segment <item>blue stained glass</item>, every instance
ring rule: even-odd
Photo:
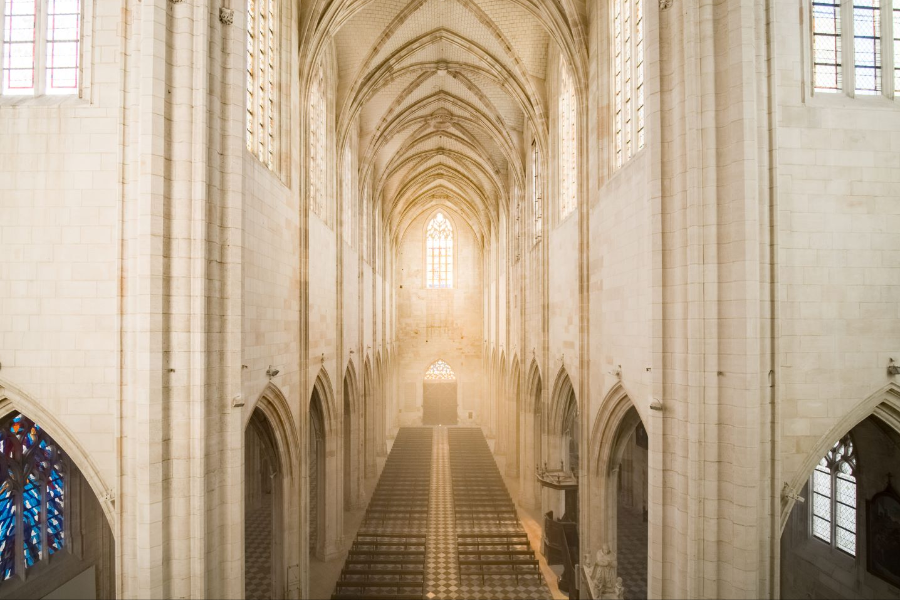
[[[15,546],[15,507],[14,496],[9,482],[4,482],[0,488],[0,579],[5,580],[12,576],[14,564]]]
[[[34,475],[30,473],[23,494],[23,509],[24,543],[24,554],[26,567],[30,567],[41,558],[41,497],[40,482]]]
[[[63,512],[64,504],[62,475],[57,469],[53,469],[48,485],[47,500],[48,498],[47,514],[48,536],[48,550],[50,555],[54,554],[58,550],[62,549],[64,541],[64,527]]]

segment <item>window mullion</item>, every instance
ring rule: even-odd
[[[48,529],[48,519],[49,515],[48,506],[48,487],[49,481],[48,477],[44,476],[40,478],[40,499],[41,503],[40,512],[41,517],[40,530],[40,544],[41,552],[39,562],[49,562]]]
[[[4,72],[4,61],[6,42],[5,20],[6,0],[0,0],[0,95],[2,95],[2,91]]]
[[[35,40],[34,63],[34,71],[35,85],[34,90],[35,96],[41,96],[45,94],[46,90],[46,81],[47,77],[46,64],[47,35],[48,31],[48,9],[47,0],[36,0],[36,23]]]
[[[855,97],[856,93],[856,77],[855,70],[856,56],[854,44],[855,37],[854,24],[853,0],[846,0],[841,3],[841,29],[840,33],[843,58],[843,75],[842,88],[844,93],[851,97]]]
[[[881,0],[880,19],[881,19],[882,93],[886,97],[891,99],[895,97],[895,75],[894,70],[895,66],[894,55],[894,29],[893,25],[894,17],[894,8],[892,0]]]

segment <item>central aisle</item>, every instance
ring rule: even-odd
[[[392,448],[362,528],[358,533],[341,576],[333,598],[393,598],[451,600],[550,599],[551,595],[483,434],[479,428],[402,428]],[[427,518],[421,521],[416,504],[427,497]],[[427,492],[422,489],[422,468],[431,466]],[[422,456],[423,443],[430,438],[431,456]]]

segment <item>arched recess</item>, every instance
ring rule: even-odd
[[[648,593],[647,563],[649,541],[647,524],[649,520],[648,475],[649,437],[639,413],[622,384],[618,381],[607,393],[602,402],[593,426],[590,442],[591,489],[582,496],[589,500],[590,521],[589,544],[582,544],[593,552],[608,550],[618,557],[618,576],[622,578],[627,597],[646,598]],[[615,592],[612,586],[602,593]]]
[[[522,493],[522,503],[529,508],[540,508],[541,486],[536,477],[537,468],[543,465],[543,411],[542,406],[543,384],[537,361],[533,360],[530,366],[526,381],[523,399],[522,426],[523,438],[522,457],[520,473],[520,489]]]
[[[892,382],[871,395],[851,410],[820,438],[792,479],[781,492],[783,510],[779,551],[780,563],[779,591],[782,597],[896,598],[900,592],[900,566],[897,541],[900,537],[900,525],[896,516],[900,510],[900,386]],[[854,584],[845,585],[839,582],[847,580]]]
[[[98,597],[114,597],[116,592],[116,540],[114,534],[114,513],[107,494],[97,495],[97,489],[105,490],[100,475],[72,434],[38,403],[10,384],[2,383],[0,387],[0,429],[3,442],[3,477],[0,481],[0,537],[10,551],[0,553],[0,598],[43,597],[55,591],[65,596],[74,592],[64,592],[72,578],[94,567],[94,577],[89,583]],[[29,514],[37,526],[29,528],[25,518]],[[41,442],[42,456],[34,454]],[[26,499],[30,499],[29,508],[22,507]],[[19,510],[12,509],[19,502]]]
[[[574,474],[576,483],[579,471],[580,429],[579,408],[573,385],[565,367],[561,367],[556,379],[551,395],[547,426],[548,451],[547,456],[547,470]],[[575,489],[559,490],[547,489],[544,495],[548,502],[544,510],[552,510],[555,519],[568,523],[578,523],[578,490],[576,485]],[[571,556],[577,562],[579,555],[576,550]]]
[[[364,473],[366,478],[377,476],[377,466],[375,454],[375,398],[376,394],[374,374],[368,355],[364,361],[362,409],[364,428]]]
[[[344,506],[347,511],[364,507],[365,495],[363,464],[363,447],[361,441],[361,426],[360,403],[357,385],[357,379],[354,364],[350,361],[345,371],[343,382],[343,411],[342,416],[343,426],[342,431],[343,449],[343,484]]]
[[[505,351],[501,350],[497,369],[496,386],[494,404],[496,408],[497,422],[497,440],[495,448],[496,454],[505,456],[507,454],[508,440],[506,402],[507,378]]]
[[[385,399],[387,394],[386,387],[386,382],[385,365],[382,360],[381,350],[376,353],[375,363],[376,383],[375,435],[376,456],[385,456]]]
[[[342,531],[342,479],[339,461],[337,424],[332,387],[326,371],[322,369],[316,379],[310,399],[308,417],[308,451],[307,456],[309,544],[310,552],[321,560],[329,560],[339,554]]]
[[[288,581],[287,574],[291,569],[299,567],[301,553],[299,520],[294,517],[300,512],[299,462],[301,445],[288,402],[278,387],[269,382],[260,395],[244,429],[244,503],[245,525],[244,551],[245,565],[245,598],[262,598],[273,597],[298,598],[300,593],[299,580]]]

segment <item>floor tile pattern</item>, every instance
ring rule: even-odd
[[[428,543],[426,563],[426,599],[447,599],[460,598],[460,585],[457,565],[456,532],[454,519],[452,486],[449,463],[448,430],[444,427],[436,427],[435,431],[433,452],[432,489],[428,523]]]
[[[245,597],[249,600],[268,600],[273,598],[272,581],[272,499],[264,499],[259,510],[250,511],[249,517],[245,522]]]
[[[618,507],[617,529],[618,541],[618,576],[622,577],[625,588],[625,600],[643,600],[647,598],[648,524],[644,520],[641,511],[630,508],[620,503]]]

